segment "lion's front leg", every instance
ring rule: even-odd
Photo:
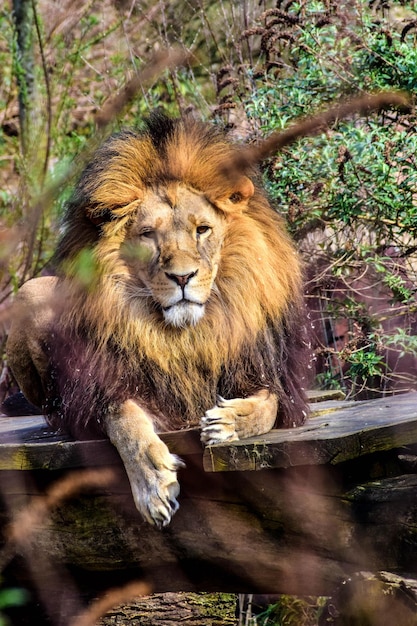
[[[124,464],[131,486],[132,492],[136,507],[146,521],[158,527],[168,525],[179,506],[177,500],[179,492],[179,484],[177,480],[177,470],[184,464],[178,457],[170,453],[166,445],[155,433],[151,417],[133,400],[128,400],[116,411],[110,413],[106,420],[106,429],[110,440],[116,447]]]
[[[216,443],[246,438],[263,434],[269,432],[273,427],[276,419],[278,403],[276,395],[264,389],[246,398],[238,398],[227,400],[219,397],[217,404],[214,408],[207,411],[201,422],[201,439],[204,444],[209,445]]]

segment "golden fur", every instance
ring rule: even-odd
[[[115,241],[123,241],[125,234],[118,223],[106,225],[106,233],[97,247],[96,256],[102,275],[99,282],[86,293],[83,289],[77,290],[75,306],[71,308],[71,315],[77,321],[87,319],[93,323],[96,336],[103,346],[116,336],[118,344],[128,352],[130,345],[139,346],[145,355],[183,385],[191,381],[191,393],[204,393],[204,389],[195,389],[195,382],[199,377],[197,371],[185,381],[184,362],[190,367],[200,368],[201,364],[218,375],[223,364],[238,358],[243,343],[253,343],[259,331],[264,330],[270,319],[281,318],[295,295],[300,293],[301,274],[293,249],[276,216],[272,214],[262,198],[255,196],[251,205],[251,213],[233,213],[222,251],[221,263],[216,280],[218,293],[213,294],[204,316],[198,324],[180,332],[169,327],[154,308],[152,300],[143,298],[128,301],[125,293],[115,289],[115,282],[127,271],[115,248]]]

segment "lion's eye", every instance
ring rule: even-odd
[[[147,238],[151,238],[155,235],[154,234],[155,231],[151,229],[145,229],[147,230],[143,230],[140,234],[141,237]]]
[[[211,232],[211,227],[207,225],[201,225],[197,227],[196,230],[197,235],[202,235],[208,233],[210,230]]]

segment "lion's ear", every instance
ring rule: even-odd
[[[243,175],[236,183],[230,191],[225,195],[212,199],[213,202],[218,208],[226,213],[239,213],[245,210],[249,200],[254,195],[254,186],[251,180],[247,177]]]

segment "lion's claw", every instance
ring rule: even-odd
[[[212,409],[208,410],[201,420],[201,441],[206,445],[214,445],[212,444],[228,441],[232,441],[237,439],[235,414],[233,410],[225,407],[217,406]]]
[[[128,474],[136,507],[146,521],[159,528],[167,526],[180,506],[177,500],[180,489],[176,473],[177,469],[185,465],[178,457],[169,453],[164,460],[145,458],[146,462],[135,468],[129,468]]]

